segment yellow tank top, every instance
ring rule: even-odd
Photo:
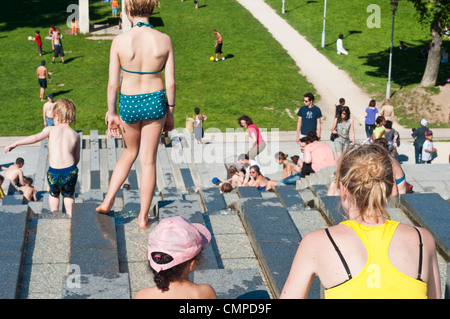
[[[368,257],[366,265],[361,272],[354,277],[343,283],[335,287],[325,290],[325,299],[332,299],[427,299],[427,284],[422,281],[408,276],[402,273],[393,266],[389,259],[389,247],[391,240],[399,222],[391,220],[387,220],[384,224],[376,227],[366,226],[349,220],[341,223],[350,227],[356,232],[363,242],[367,250]]]

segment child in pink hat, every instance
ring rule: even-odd
[[[205,226],[197,223],[190,223],[180,216],[176,216],[161,220],[157,226],[153,229],[149,236],[148,243],[148,258],[150,266],[154,274],[154,281],[157,286],[142,289],[135,295],[135,299],[216,299],[217,297],[213,288],[207,284],[196,284],[190,281],[188,277],[191,272],[195,270],[198,265],[200,253],[202,249],[211,239],[211,234]]]

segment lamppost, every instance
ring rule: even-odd
[[[393,42],[394,29],[395,13],[397,9],[398,4],[398,0],[391,0],[391,9],[393,13],[392,16],[392,26],[391,35],[390,52],[389,63],[388,80],[386,92],[386,99],[390,99],[391,83],[391,76],[392,62]]]
[[[326,16],[326,12],[327,0],[324,0],[324,11],[323,24],[322,39],[321,43],[321,47],[324,48],[325,44],[325,28]]]

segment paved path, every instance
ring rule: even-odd
[[[364,111],[371,98],[365,91],[357,86],[346,72],[340,69],[332,63],[281,17],[263,0],[236,0],[269,30],[275,39],[279,42],[300,68],[300,73],[313,85],[321,99],[317,104],[321,109],[324,116],[322,123],[322,135],[324,139],[328,138],[333,122],[334,106],[342,96],[346,99],[346,105],[350,106],[355,124],[355,132],[357,139],[361,140],[365,138],[364,127]],[[440,155],[435,163],[449,163],[450,143],[439,143],[438,151]],[[450,129],[435,129],[435,139],[446,140],[450,139]],[[404,128],[395,122],[395,129],[400,132],[403,140],[411,140],[410,134],[412,130]],[[407,162],[411,163],[414,157],[409,156]],[[413,154],[413,147],[409,146]]]
[[[323,129],[331,129],[333,118],[329,115],[334,113],[334,105],[338,103],[339,98],[344,97],[346,100],[346,105],[350,106],[356,127],[363,127],[364,121],[364,111],[370,100],[370,96],[355,84],[348,74],[334,65],[281,17],[268,5],[262,0],[236,0],[263,24],[274,37],[286,50],[300,68],[300,72],[315,88],[320,96],[320,101],[317,105],[321,108],[322,112],[326,117],[323,121]]]

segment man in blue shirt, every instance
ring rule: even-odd
[[[304,95],[304,99],[303,101],[305,105],[300,108],[297,114],[298,115],[297,132],[296,142],[299,143],[301,137],[306,136],[309,130],[317,131],[317,135],[320,139],[321,135],[321,122],[322,114],[320,108],[314,105],[314,96],[311,92]]]

